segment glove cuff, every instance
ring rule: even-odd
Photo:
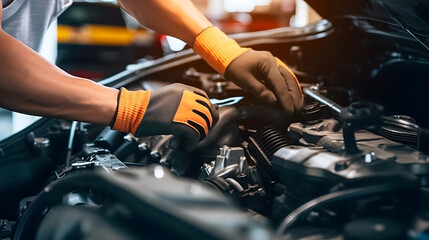
[[[217,71],[222,74],[224,74],[226,68],[234,59],[248,50],[248,48],[244,48],[240,47],[236,41],[230,38],[225,34],[218,28],[213,26],[202,31],[196,38],[194,43],[193,50],[201,56],[211,66]]]
[[[142,91],[144,90],[136,91],[129,91],[125,88],[121,88],[120,93],[118,100],[118,104],[117,111],[114,117],[114,124],[112,125],[112,129],[120,131],[134,134],[139,126],[142,120],[150,101],[151,91]]]

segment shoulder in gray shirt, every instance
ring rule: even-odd
[[[3,6],[3,13],[2,26],[5,31],[37,52],[40,48],[42,39],[45,32],[48,28],[51,22],[57,18],[67,7],[71,5],[73,0],[2,0]]]

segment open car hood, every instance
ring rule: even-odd
[[[348,18],[352,19],[355,26],[362,28],[367,28],[370,26],[382,31],[394,31],[399,34],[406,34],[410,35],[429,50],[429,1],[425,0],[327,0],[323,1],[317,0],[305,0],[310,5],[323,17],[334,22],[339,19]],[[375,27],[374,23],[377,23]]]

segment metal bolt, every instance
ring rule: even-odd
[[[41,138],[35,138],[33,144],[35,148],[40,148],[38,149],[45,147],[49,147],[50,145],[50,140],[47,138],[39,137]]]
[[[224,156],[226,156],[227,152],[229,149],[230,148],[226,145],[224,145],[219,149],[220,151],[219,155]]]
[[[245,156],[241,156],[240,158],[239,165],[240,173],[244,172],[245,165],[246,161],[246,157]]]
[[[41,138],[35,138],[33,141],[33,145],[37,154],[42,157],[44,158],[48,158],[49,156],[49,151],[50,141],[48,138],[44,138],[40,137]]]
[[[138,147],[141,151],[145,151],[149,150],[149,145],[147,143],[144,142],[140,144],[139,143]]]
[[[257,190],[257,193],[261,196],[265,196],[266,193],[264,189],[262,188],[261,188]]]
[[[371,159],[373,160],[373,161],[377,159],[376,154],[375,152],[370,152]]]
[[[375,152],[372,152],[365,154],[365,163],[371,163],[377,159],[376,157],[376,153]]]
[[[155,158],[159,159],[157,158],[161,158],[161,156],[160,152],[155,150],[156,151],[152,151],[150,154],[151,157]]]
[[[80,161],[76,162],[71,164],[71,165],[73,169],[85,169],[94,167],[94,162],[89,162]]]

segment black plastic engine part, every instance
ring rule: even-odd
[[[353,154],[359,152],[359,150],[356,144],[355,131],[360,129],[364,129],[373,128],[377,126],[380,119],[383,113],[383,107],[377,104],[369,102],[355,102],[350,105],[347,110],[340,113],[341,118],[344,120],[343,134],[345,149],[347,152]]]
[[[398,222],[389,219],[375,218],[368,218],[364,219],[359,219],[348,223],[344,228],[344,240],[369,240],[373,239],[382,240],[400,240],[407,239],[406,228]]]
[[[110,127],[105,127],[102,132],[95,138],[94,143],[97,147],[105,148],[111,151],[112,151],[120,146],[123,142],[123,138],[125,135],[124,133],[110,129]]]
[[[393,180],[389,182],[381,184],[369,186],[355,188],[347,190],[340,191],[327,194],[314,199],[302,205],[286,216],[279,226],[277,231],[277,235],[281,236],[290,228],[303,216],[313,210],[328,205],[349,200],[354,199],[372,196],[380,196],[384,194],[393,192],[407,194],[417,194],[418,187],[417,181],[413,181],[412,179],[406,180],[399,180],[403,176],[398,176],[397,181]]]
[[[362,152],[351,155],[344,151],[344,145],[341,123],[334,119],[324,119],[321,123],[311,124],[293,123],[288,130],[295,135],[301,137],[298,141],[307,147],[296,146],[292,145],[286,147],[284,159],[288,163],[283,163],[284,169],[274,168],[281,175],[289,176],[298,175],[296,178],[301,180],[299,183],[303,186],[309,187],[308,194],[312,195],[318,191],[326,192],[326,188],[322,190],[327,182],[336,182],[335,177],[342,176],[348,179],[353,179],[357,177],[362,177],[355,174],[351,174],[357,166],[362,166],[357,172],[365,171],[368,168],[372,168],[381,162],[381,166],[388,164],[395,169],[399,168],[419,177],[423,187],[428,185],[426,180],[429,175],[429,159],[427,155],[405,145],[390,140],[368,131],[363,130],[355,132],[355,137],[358,145]],[[305,185],[311,180],[303,180],[311,178],[314,184],[322,175],[328,177],[312,187]],[[389,170],[382,167],[379,169],[374,169],[373,173],[378,172],[382,175]],[[358,162],[364,163],[363,165],[352,165]],[[294,182],[299,180],[288,180]],[[305,174],[299,174],[300,171]],[[313,146],[315,148],[307,148]]]
[[[412,174],[405,167],[392,161],[373,158],[370,153],[362,155],[358,154],[353,156],[331,153],[324,150],[313,149],[297,146],[291,146],[285,147],[276,152],[272,161],[273,168],[278,174],[282,183],[286,185],[290,193],[305,201],[329,192],[335,187],[345,189],[358,186],[373,185],[382,182],[394,180],[400,176],[405,180],[418,179]]]
[[[98,194],[103,197],[105,203],[97,214],[101,214],[104,219],[115,222],[117,230],[133,232],[144,239],[206,239],[210,240],[231,239],[255,239],[255,235],[262,234],[270,240],[274,233],[267,226],[248,218],[246,214],[239,209],[234,207],[228,199],[200,183],[194,181],[176,177],[160,165],[153,165],[146,168],[130,169],[119,171],[115,174],[107,174],[103,172],[95,173],[84,173],[67,176],[46,187],[29,207],[19,222],[14,238],[15,240],[28,239],[34,239],[39,225],[40,217],[48,210],[61,204],[64,196],[71,192],[84,192],[89,190],[93,194]],[[57,222],[57,227],[61,226],[63,222]],[[217,217],[206,217],[213,214]],[[60,239],[71,239],[66,237]]]
[[[310,123],[320,122],[324,115],[326,111],[326,106],[321,104],[318,102],[314,102],[306,105],[300,113],[300,120],[301,122]]]
[[[374,133],[392,140],[406,145],[417,149],[418,141],[418,137],[419,127],[416,123],[414,119],[408,116],[402,115],[394,115],[392,116],[386,116],[382,117],[380,123],[378,127],[372,130]]]
[[[258,131],[250,137],[253,140],[252,143],[257,144],[262,152],[261,152],[266,160],[271,161],[272,158],[275,152],[279,149],[285,146],[289,145],[289,141],[287,138],[285,133],[272,126],[267,126]]]
[[[0,219],[0,239],[9,239],[11,237],[13,228],[14,228],[15,224],[15,222],[14,221],[10,221],[2,219]]]
[[[345,149],[347,153],[353,154],[358,153],[360,148],[356,145],[355,132],[360,129],[367,129],[377,127],[379,120],[383,114],[384,108],[380,105],[370,102],[355,102],[351,104],[346,108],[343,107],[329,98],[310,88],[304,88],[303,91],[306,95],[319,102],[326,105],[333,113],[343,121],[343,137]]]
[[[84,164],[84,163],[76,165],[71,164],[75,170],[85,169],[87,166],[91,167],[93,166],[98,169],[103,170],[109,173],[128,167],[122,162],[114,155],[110,153],[109,149],[100,148],[96,147],[93,143],[88,143],[83,146],[83,151],[86,155],[87,163],[94,163],[92,166]]]
[[[429,129],[420,129],[419,135],[418,146],[417,145],[418,150],[419,150],[425,153],[425,154],[429,154]]]
[[[423,239],[421,240],[429,238],[429,211],[427,208],[426,210],[420,211],[413,219],[411,228],[409,229],[409,233],[410,237],[415,237],[412,239],[418,239],[416,240]]]
[[[272,183],[276,182],[277,178],[276,172],[272,170],[271,163],[271,159],[274,153],[279,149],[289,144],[288,140],[285,133],[283,133],[272,126],[267,126],[258,131],[254,134],[248,138],[243,147],[247,156],[246,156],[258,169],[259,174],[261,177],[263,187],[268,191],[273,187]]]
[[[111,240],[121,239],[126,240],[137,240],[142,238],[125,228],[118,228],[118,224],[105,216],[95,209],[83,207],[84,206],[57,206],[50,211],[44,219],[39,228],[35,239],[71,239],[94,240],[98,239]]]

